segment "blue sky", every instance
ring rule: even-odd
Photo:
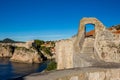
[[[78,30],[79,20],[84,17],[95,17],[102,21],[104,25],[109,27],[110,26],[120,24],[120,0],[0,0],[0,40],[4,39],[5,38],[11,38],[17,40],[24,41],[36,39],[49,40],[55,40],[68,38],[76,34]]]

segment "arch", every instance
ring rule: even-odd
[[[95,25],[93,24],[85,24],[85,37],[93,37],[94,39],[95,35],[94,31],[95,29]]]
[[[104,26],[98,19],[94,18],[84,18],[82,19],[81,19],[78,32],[78,38],[80,36],[83,31],[84,34],[85,30],[85,25],[87,24],[91,24],[95,25],[95,33],[96,33],[104,29],[105,27]]]
[[[103,31],[105,28],[105,27],[98,19],[90,17],[91,18],[87,17],[89,18],[82,18],[80,21],[79,28],[76,40],[74,44],[74,46],[75,50],[74,48],[75,52],[79,53],[79,52],[82,47],[84,41],[85,35],[85,25],[87,24],[91,24],[95,25],[95,36],[98,32],[99,34],[99,31]]]

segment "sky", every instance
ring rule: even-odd
[[[99,19],[106,27],[109,27],[115,25],[120,24],[120,0],[0,0],[0,40],[4,39],[5,38],[10,38],[15,40],[24,41],[36,39],[47,40],[56,40],[69,38],[76,34],[78,30],[79,22],[83,17],[95,17]],[[90,29],[91,28],[87,29],[90,30]]]

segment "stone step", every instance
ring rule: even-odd
[[[83,44],[83,47],[94,47],[94,40],[89,39],[91,40],[88,39],[90,38],[86,38]]]
[[[82,55],[91,56],[95,53],[93,52],[81,52]]]
[[[83,47],[94,47],[94,44],[84,44]]]
[[[90,52],[92,53],[82,53],[82,52],[79,54],[89,56],[93,56],[94,53]]]
[[[81,53],[94,53],[94,51],[90,50],[85,50],[81,51]]]
[[[86,43],[93,43],[95,41],[89,41],[85,40]]]
[[[85,40],[85,42],[89,43],[93,43],[95,41],[89,41]]]
[[[84,48],[80,51],[83,52],[87,53],[94,52],[94,48],[92,47],[82,47]]]
[[[85,40],[82,47],[81,53],[83,57],[86,57],[87,56],[88,57],[93,55],[90,55],[94,53],[94,39],[92,38],[85,38]],[[84,55],[85,56],[83,56],[83,55]]]
[[[95,40],[90,39],[86,38],[85,41],[90,42],[94,42]]]
[[[91,55],[95,53],[93,52],[81,52],[81,54]]]
[[[84,44],[94,44],[94,42],[84,42]]]
[[[85,60],[88,61],[93,61],[95,59],[94,54],[85,54],[87,53],[83,54],[81,53],[80,57]]]
[[[94,39],[92,38],[85,38],[85,40],[83,44],[80,56],[82,60],[84,63],[87,62],[91,63],[96,61],[94,53]]]

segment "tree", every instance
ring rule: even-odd
[[[35,40],[34,43],[34,47],[39,51],[40,48],[42,44],[46,43],[45,42],[41,40]]]

